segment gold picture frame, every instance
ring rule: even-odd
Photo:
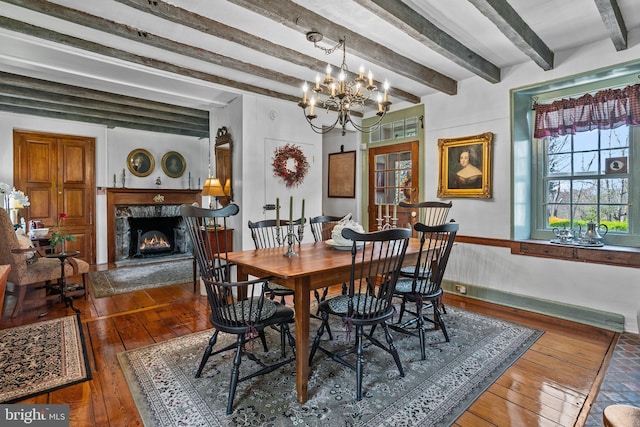
[[[482,134],[448,139],[438,139],[440,166],[439,180],[437,196],[445,198],[492,198],[492,153],[493,133],[487,132]]]
[[[139,148],[133,150],[128,154],[127,159],[127,166],[130,172],[134,175],[140,177],[145,177],[151,174],[155,167],[155,162],[154,158],[149,151]]]
[[[172,178],[177,178],[183,175],[186,169],[186,162],[183,156],[179,153],[175,151],[170,151],[165,154],[162,159],[161,165],[163,170],[166,175]]]

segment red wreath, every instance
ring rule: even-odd
[[[283,147],[280,147],[275,150],[272,166],[273,166],[274,175],[283,179],[287,187],[298,186],[303,180],[307,173],[309,168],[309,164],[306,157],[300,148],[294,145],[287,144]],[[295,162],[295,170],[291,170],[287,168],[287,161],[292,158]]]

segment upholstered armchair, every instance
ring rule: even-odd
[[[8,281],[14,285],[11,293],[18,297],[11,317],[16,317],[21,311],[28,286],[44,283],[60,279],[61,275],[61,265],[59,260],[55,258],[38,257],[36,249],[25,244],[21,244],[8,214],[5,209],[0,209],[0,265],[6,264],[11,266],[8,276]],[[87,276],[89,269],[89,264],[83,260],[72,258],[67,258],[68,264],[65,264],[65,276],[69,277],[82,274],[83,283],[86,293],[87,285]]]

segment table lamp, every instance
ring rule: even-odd
[[[218,197],[224,197],[225,193],[223,188],[218,178],[210,177],[206,179],[202,192],[202,195],[211,197],[215,199],[216,203],[216,209],[218,209]],[[212,209],[212,200],[210,200],[209,208]]]

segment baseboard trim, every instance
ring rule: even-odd
[[[502,291],[458,282],[443,280],[442,287],[445,292],[466,297],[520,309],[598,327],[616,332],[624,332],[624,315],[613,313],[547,300]],[[464,285],[467,293],[461,294],[455,290],[455,285]]]

